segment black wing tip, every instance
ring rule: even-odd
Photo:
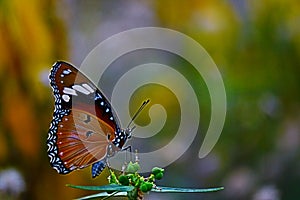
[[[57,60],[53,65],[53,67],[58,65],[65,64],[73,66],[70,62],[63,60]]]
[[[63,64],[70,66],[75,68],[75,67],[72,63],[62,60],[57,60],[52,66],[50,74],[55,74],[59,67]]]

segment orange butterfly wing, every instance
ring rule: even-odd
[[[65,167],[71,170],[83,168],[99,160],[104,159],[107,155],[107,149],[110,144],[109,137],[105,133],[113,132],[113,129],[104,122],[98,119],[94,116],[83,112],[79,110],[74,109],[69,115],[63,117],[61,122],[58,124],[57,137],[57,145],[59,154],[62,161]],[[63,122],[68,121],[68,124]]]
[[[112,143],[116,136],[116,133],[120,133],[119,124],[110,104],[105,97],[90,80],[70,64],[61,61],[54,64],[49,77],[51,86],[55,97],[55,109],[48,134],[47,143],[48,149],[47,151],[52,167],[62,174],[66,174],[74,170],[83,168],[107,157],[108,148],[115,150],[116,148]]]

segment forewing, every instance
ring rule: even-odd
[[[107,147],[115,136],[115,132],[119,127],[110,105],[103,94],[97,88],[87,77],[70,64],[61,61],[54,64],[50,74],[50,82],[55,98],[55,108],[47,139],[48,153],[52,167],[56,169],[60,173],[65,174],[77,169],[83,168],[101,159],[106,157]]]

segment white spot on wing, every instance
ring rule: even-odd
[[[73,85],[72,88],[86,95],[90,94],[90,92],[86,89],[83,87],[79,85]]]
[[[85,83],[81,85],[83,86],[83,87],[87,89],[90,93],[93,93],[94,91],[92,87],[88,84]]]
[[[77,96],[77,94],[75,90],[70,88],[64,87],[63,92],[66,94],[74,95]]]
[[[69,102],[70,98],[70,96],[65,94],[63,94],[62,97],[65,102]]]
[[[67,75],[71,73],[71,70],[69,69],[65,69],[67,70],[63,70],[63,74]]]
[[[97,92],[97,97],[101,99],[102,99],[102,96],[98,93]]]

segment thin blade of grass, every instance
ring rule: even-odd
[[[126,192],[131,191],[135,188],[132,186],[125,186],[112,184],[100,186],[79,186],[75,185],[67,184],[68,187],[80,189],[85,190],[103,191],[111,191]]]
[[[105,197],[105,198],[101,200],[107,199],[113,196],[125,197],[127,196],[127,192],[116,192],[118,191],[114,192],[111,194],[110,194],[106,192],[104,192],[100,193],[87,196],[76,199],[77,200],[85,200],[94,199],[98,198]]]
[[[154,192],[171,193],[197,193],[214,192],[219,191],[224,189],[224,187],[208,188],[201,189],[195,188],[181,188],[169,187],[157,186],[150,191]]]

